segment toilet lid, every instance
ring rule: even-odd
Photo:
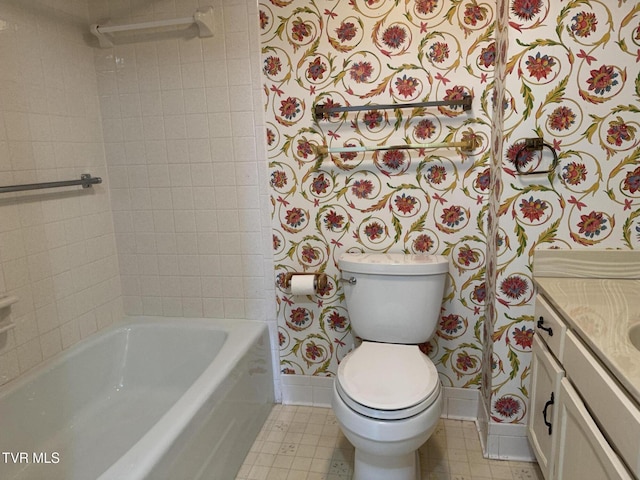
[[[440,383],[435,366],[429,358],[421,352],[417,345],[405,345],[365,342],[342,360],[337,371],[338,391],[348,396],[352,400],[369,409],[388,411],[405,410],[423,403],[422,409],[426,408],[433,400],[434,395],[440,391]]]

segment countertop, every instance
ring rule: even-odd
[[[570,328],[585,342],[636,402],[640,406],[640,352],[631,343],[628,336],[629,327],[640,322],[640,279],[612,279],[553,277],[539,277],[535,279],[539,290],[565,320]]]

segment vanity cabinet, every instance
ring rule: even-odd
[[[599,365],[597,361],[583,345],[578,355],[588,354],[589,358],[578,358],[576,352],[580,341],[567,329],[567,325],[541,294],[537,296],[535,312],[535,332],[534,336],[530,395],[531,407],[529,415],[528,436],[542,472],[546,480],[634,480],[618,455],[619,449],[611,446],[608,433],[601,430],[588,407],[584,395],[595,398],[601,395],[591,393],[588,385],[573,385],[572,372],[582,383],[588,376],[584,376],[586,365]],[[640,443],[636,443],[629,447],[628,443],[623,448],[638,451]],[[625,433],[625,443],[636,438],[632,428],[631,438]],[[627,418],[632,422],[636,418],[632,415]],[[614,402],[607,410],[617,407]],[[637,434],[640,439],[640,421]],[[570,358],[566,359],[568,347]]]

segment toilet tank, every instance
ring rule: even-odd
[[[434,333],[439,319],[448,269],[448,261],[446,257],[438,255],[423,255],[392,253],[388,254],[372,253],[345,253],[338,259],[351,327],[355,334],[365,340],[389,343],[416,344],[426,342]]]

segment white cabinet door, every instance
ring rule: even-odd
[[[532,368],[530,397],[531,401],[531,408],[529,414],[528,436],[542,472],[546,480],[552,480],[554,451],[554,429],[557,424],[557,399],[560,387],[560,382],[564,375],[564,371],[560,367],[541,340],[535,335],[532,350]]]
[[[548,301],[543,296],[539,295],[536,297],[535,312],[535,335],[544,340],[549,350],[562,365],[564,362],[563,356],[564,346],[564,341],[567,330],[565,323],[550,305]]]
[[[557,405],[558,412],[557,437],[557,443],[554,460],[555,479],[560,480],[583,480],[587,479],[610,480],[633,480],[619,458],[609,445],[586,409],[582,401],[568,380],[564,378],[561,382]]]

